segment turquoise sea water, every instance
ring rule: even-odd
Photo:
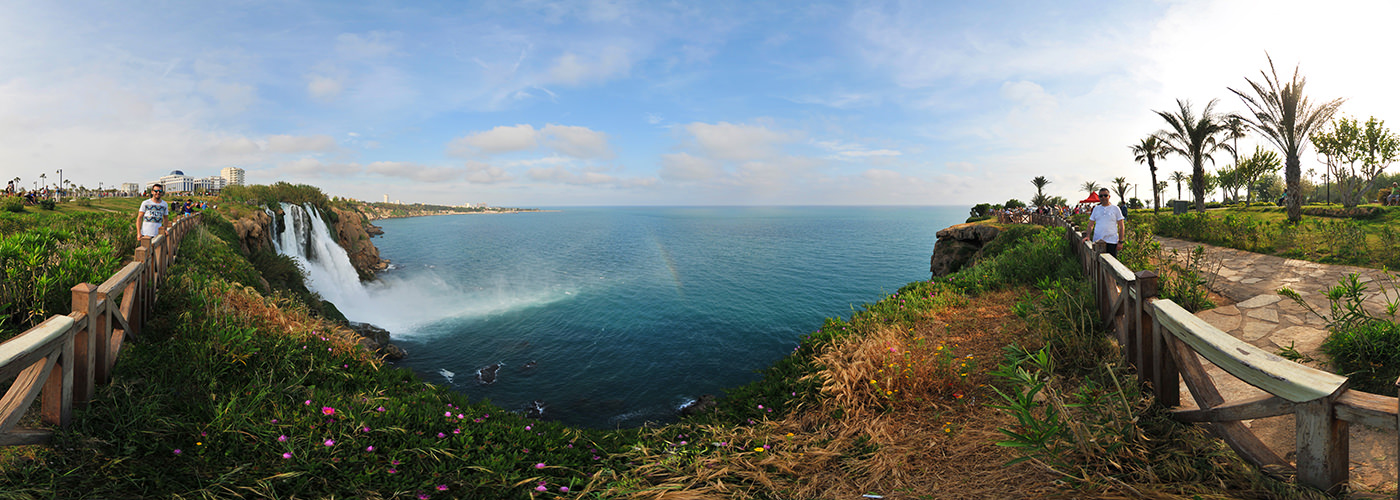
[[[386,324],[410,356],[399,364],[477,399],[487,398],[506,409],[525,409],[538,399],[546,405],[544,418],[582,426],[608,428],[674,420],[677,406],[702,394],[722,394],[723,389],[755,380],[755,372],[793,350],[800,336],[817,329],[827,317],[849,317],[854,307],[876,300],[910,282],[928,279],[928,263],[937,230],[962,221],[968,212],[963,207],[589,208],[537,213],[440,216],[378,221],[386,234],[374,242],[395,267],[383,275],[385,289],[376,300],[344,310],[347,317]],[[476,378],[477,369],[502,362],[496,382],[484,385]]]

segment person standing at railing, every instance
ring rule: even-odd
[[[140,206],[137,222],[138,230],[138,238],[157,236],[169,212],[169,205],[161,199],[163,195],[163,184],[157,183],[151,186],[151,198],[143,201]]]
[[[1125,218],[1120,209],[1109,201],[1110,194],[1107,189],[1102,189],[1099,193],[1100,204],[1093,207],[1088,221],[1089,227],[1083,241],[1104,241],[1107,253],[1116,258],[1119,244],[1122,238],[1126,234],[1125,227]]]

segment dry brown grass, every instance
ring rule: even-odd
[[[207,317],[233,320],[237,323],[254,326],[258,335],[290,336],[296,338],[326,337],[338,350],[343,350],[359,357],[379,369],[383,361],[371,351],[362,345],[362,337],[348,328],[312,315],[303,304],[291,299],[275,296],[264,296],[252,287],[224,283],[212,287],[209,291],[215,298],[208,301]]]
[[[613,479],[613,484],[628,484],[603,493],[659,500],[741,498],[858,498],[867,493],[891,499],[954,499],[1035,498],[1055,490],[1055,475],[1033,464],[1003,465],[1016,456],[1009,450],[992,444],[1002,436],[996,428],[1009,424],[1007,416],[981,403],[990,392],[984,385],[986,368],[975,361],[998,358],[1002,346],[1012,342],[1026,342],[1030,336],[1023,322],[1008,310],[1017,292],[997,292],[972,299],[964,306],[935,313],[911,330],[889,327],[840,339],[821,354],[822,403],[783,418],[740,427],[705,427],[692,433],[709,441],[701,452],[665,446],[635,449],[632,458],[640,465],[624,480]],[[674,429],[655,430],[652,441],[664,441]]]

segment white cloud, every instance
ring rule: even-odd
[[[396,50],[397,40],[401,37],[396,33],[391,33],[380,31],[372,31],[366,34],[344,33],[337,36],[335,49],[338,55],[345,59],[369,59],[380,58],[391,54]]]
[[[423,165],[411,162],[391,161],[376,161],[364,167],[366,172],[389,177],[407,179],[419,182],[433,183],[459,179],[463,176],[463,171],[449,167],[436,167]]]
[[[630,70],[631,64],[625,49],[617,46],[608,46],[592,56],[583,56],[572,52],[568,52],[556,58],[553,65],[548,71],[549,82],[567,85],[581,85],[606,81],[621,76],[626,76]]]
[[[535,128],[527,123],[513,126],[499,126],[487,131],[478,132],[455,139],[448,144],[448,154],[459,156],[469,156],[478,152],[489,154],[496,154],[534,149],[538,144],[538,134]]]
[[[343,75],[333,75],[311,74],[307,76],[307,92],[312,98],[322,101],[330,101],[340,96],[344,89],[345,84]]]
[[[477,184],[495,184],[509,181],[514,179],[505,170],[495,166],[479,162],[474,162],[468,161],[465,167],[465,180],[470,183]]]
[[[278,163],[274,170],[275,174],[282,176],[302,176],[332,178],[358,174],[364,171],[364,167],[357,163],[328,163],[316,158],[307,157],[290,161]]]
[[[848,151],[843,151],[837,154],[842,157],[853,158],[884,157],[890,157],[903,155],[900,151],[885,149],[880,149],[878,150]]]
[[[295,136],[291,135],[275,135],[267,137],[267,151],[276,153],[323,152],[333,151],[337,147],[335,139],[328,135]]]
[[[533,168],[526,173],[532,180],[575,185],[591,185],[612,184],[618,182],[618,178],[610,175],[595,171],[574,171],[561,166]]]
[[[612,153],[609,147],[607,134],[579,126],[568,126],[548,124],[540,131],[544,136],[548,137],[547,144],[550,148],[566,155],[581,159],[604,158],[610,158]]]
[[[734,124],[726,122],[712,124],[697,122],[685,126],[685,130],[689,132],[698,146],[708,157],[733,161],[747,161],[775,157],[779,152],[780,146],[796,139],[797,134],[773,130],[761,125]]]
[[[723,174],[723,169],[718,163],[710,159],[697,157],[687,153],[682,152],[662,155],[661,168],[658,173],[663,180],[674,181],[700,181],[714,179]]]

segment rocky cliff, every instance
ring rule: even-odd
[[[371,279],[375,272],[384,270],[389,262],[381,258],[378,249],[370,240],[370,231],[374,230],[378,234],[382,234],[382,230],[370,224],[366,216],[360,212],[350,209],[332,208],[336,221],[332,229],[341,247],[345,249],[350,259],[352,264],[359,273],[362,280]]]
[[[272,239],[275,231],[272,217],[261,211],[255,211],[250,215],[237,219],[232,222],[238,237],[240,246],[245,253],[265,250],[270,252],[273,248]]]
[[[934,247],[930,265],[930,270],[934,277],[946,275],[957,271],[975,261],[986,244],[999,235],[1001,231],[997,227],[976,223],[965,223],[946,228],[936,233],[937,240]]]

